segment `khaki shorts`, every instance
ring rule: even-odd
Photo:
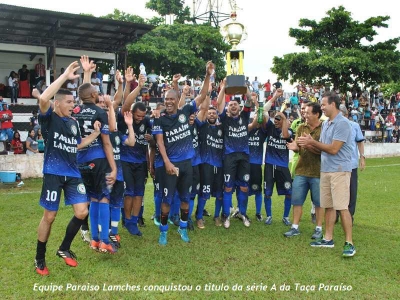
[[[333,208],[336,210],[344,210],[348,209],[349,202],[350,196],[350,182],[351,172],[321,172],[320,181],[320,206],[323,208]]]

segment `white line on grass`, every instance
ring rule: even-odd
[[[392,164],[388,165],[380,165],[370,166],[366,166],[366,168],[372,168],[387,167],[396,166],[400,166],[400,164]]]

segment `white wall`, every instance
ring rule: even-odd
[[[42,177],[43,154],[38,154],[30,156],[23,154],[19,155],[15,155],[0,155],[0,171],[10,170],[14,170],[18,173],[22,173],[22,178],[37,177]],[[400,144],[393,143],[389,144],[387,143],[383,144],[379,143],[365,143],[365,154],[367,158],[391,157],[396,156],[400,156]]]

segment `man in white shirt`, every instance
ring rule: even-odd
[[[257,79],[257,77],[255,77],[255,79],[252,83],[253,91],[257,93],[258,96],[259,94],[259,87],[260,83]]]
[[[151,69],[151,71],[147,76],[148,79],[151,84],[150,92],[150,96],[157,96],[158,84],[158,80],[159,76],[154,72],[154,69]]]

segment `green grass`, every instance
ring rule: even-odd
[[[77,253],[79,264],[77,268],[69,268],[54,254],[64,235],[65,228],[72,215],[72,208],[64,206],[60,208],[48,243],[46,260],[50,271],[50,276],[42,278],[34,272],[33,262],[36,248],[36,230],[42,214],[42,209],[38,204],[41,183],[40,179],[24,180],[25,184],[22,188],[2,187],[0,191],[1,231],[1,278],[0,294],[2,299],[90,299],[205,299],[290,299],[294,298],[321,299],[398,299],[400,275],[399,248],[400,243],[398,210],[400,197],[399,192],[400,157],[380,159],[368,159],[366,171],[359,172],[359,189],[357,210],[353,232],[357,253],[355,257],[346,259],[341,256],[344,235],[339,223],[335,228],[336,247],[332,249],[310,248],[309,243],[313,228],[309,215],[310,201],[306,201],[301,227],[301,235],[290,239],[284,238],[283,234],[288,228],[282,225],[283,197],[273,196],[273,208],[274,222],[270,227],[255,221],[254,198],[249,201],[249,215],[253,220],[251,228],[245,228],[241,222],[233,220],[230,230],[215,227],[211,217],[205,217],[207,227],[203,230],[198,229],[190,233],[191,243],[183,244],[174,226],[170,227],[168,244],[165,248],[158,245],[158,229],[152,223],[149,217],[153,214],[152,184],[147,184],[145,216],[147,225],[143,230],[143,238],[130,237],[125,229],[121,229],[122,247],[116,255],[105,255],[91,251],[78,235],[71,247]],[[144,291],[145,286],[166,285],[190,285],[193,291],[177,292]],[[140,285],[140,291],[109,292],[102,290],[104,285]],[[351,286],[352,291],[318,291],[319,284]],[[96,292],[65,290],[68,285],[98,285],[100,290]],[[62,285],[63,291],[45,292],[33,291],[35,285]],[[229,291],[204,291],[207,284],[226,287]],[[267,291],[246,291],[247,286],[258,285],[267,285]],[[300,291],[300,285],[296,288],[296,283],[315,287],[316,291]],[[211,213],[215,207],[211,200],[206,206]],[[280,287],[285,284],[289,291],[280,291]],[[235,285],[244,289],[233,292]],[[194,291],[197,285],[202,291]],[[276,291],[270,289],[275,283]]]

